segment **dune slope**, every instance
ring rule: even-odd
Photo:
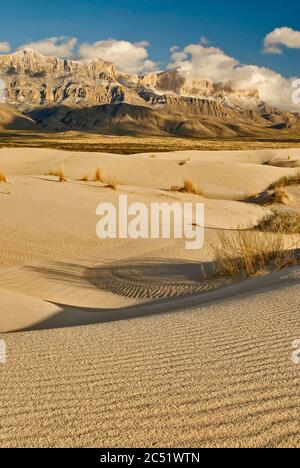
[[[17,446],[126,447],[136,446],[161,447],[240,447],[300,447],[299,416],[300,394],[300,370],[291,360],[291,342],[300,335],[299,296],[300,270],[296,268],[286,272],[278,273],[277,279],[268,285],[265,278],[254,290],[213,303],[174,313],[94,326],[5,335],[8,351],[7,364],[0,368],[1,393],[0,398],[0,446],[5,447]]]

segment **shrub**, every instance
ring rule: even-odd
[[[95,182],[104,183],[105,181],[100,168],[97,168],[95,172],[94,178],[93,181]]]
[[[204,192],[198,188],[196,186],[192,180],[187,178],[183,180],[183,186],[173,186],[171,187],[171,191],[179,192],[184,193],[192,194],[200,196],[204,196]]]
[[[296,212],[288,210],[273,210],[273,213],[264,217],[259,223],[256,227],[256,229],[261,231],[270,232],[289,234],[300,234],[300,214]]]
[[[61,182],[67,182],[67,177],[66,179],[64,168],[62,168],[56,171],[50,171],[48,175],[58,177],[60,183]]]
[[[7,183],[7,179],[5,174],[4,173],[0,171],[0,183]]]
[[[257,231],[241,230],[230,234],[224,233],[219,234],[217,242],[211,246],[212,253],[216,261],[216,274],[219,275],[232,277],[240,274],[245,278],[264,271],[269,267],[280,268],[292,264],[295,260],[294,252],[285,250],[284,241],[283,236],[266,233],[263,234]]]
[[[107,184],[106,187],[115,191],[117,190],[117,180],[112,178],[108,178],[107,180]]]
[[[280,188],[287,186],[295,185],[299,185],[300,183],[300,173],[299,171],[296,175],[292,175],[283,177],[279,179],[271,184],[270,185],[267,190],[272,190]]]

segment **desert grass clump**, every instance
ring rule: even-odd
[[[289,210],[280,209],[275,209],[272,214],[266,215],[259,223],[256,227],[257,230],[265,232],[281,233],[291,235],[300,234],[300,214],[296,212]]]
[[[273,194],[270,195],[270,203],[279,204],[285,204],[289,197],[283,188],[276,188],[273,193]]]
[[[188,178],[185,178],[182,186],[175,186],[175,185],[171,187],[171,191],[185,193],[201,196],[204,196],[204,192],[196,186],[192,180]]]
[[[55,171],[51,171],[46,175],[55,176],[53,177],[58,177],[58,181],[61,182],[67,182],[67,180],[63,166],[61,169]]]
[[[296,173],[298,174],[283,177],[279,179],[271,184],[270,185],[267,190],[274,190],[280,188],[287,187],[285,186],[299,185],[300,183],[300,172]]]
[[[5,174],[4,173],[0,171],[0,183],[7,183],[7,179]]]
[[[95,182],[101,183],[105,183],[105,180],[103,176],[102,172],[100,168],[97,168],[95,172],[95,174],[93,180]]]
[[[279,204],[284,205],[288,201],[289,197],[285,190],[282,188],[277,188],[271,191],[266,191],[259,194],[256,194],[241,196],[239,198],[235,198],[235,201],[237,201],[256,204],[262,206],[267,206],[275,204]]]
[[[106,187],[112,190],[116,191],[117,189],[117,187],[118,183],[116,179],[112,178],[108,178],[107,180],[107,184]]]
[[[79,180],[79,181],[84,182],[88,182],[89,180],[88,174],[87,176],[86,174],[82,176]]]
[[[249,230],[241,230],[236,232],[228,234],[223,232],[219,234],[217,242],[211,245],[211,250],[216,262],[215,274],[221,276],[233,277],[240,275],[244,278],[250,277],[258,273],[261,273],[270,269],[279,269],[294,263],[295,257],[293,251],[287,250],[285,248],[283,236],[277,234],[265,233]]]

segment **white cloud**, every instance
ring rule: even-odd
[[[181,51],[178,49],[174,50],[171,56],[173,63],[169,65],[169,68],[179,69],[186,75],[192,77],[190,78],[196,77],[200,79],[211,79],[214,81],[219,82],[227,80],[232,71],[239,63],[238,61],[233,58],[226,55],[221,49],[213,47],[206,47],[200,44],[190,44]]]
[[[263,51],[266,53],[277,54],[282,54],[282,47],[285,47],[295,49],[300,48],[300,31],[293,30],[292,28],[286,27],[280,27],[282,28],[277,28],[267,35],[264,40],[264,47]]]
[[[156,68],[156,64],[147,57],[149,57],[147,47],[149,46],[148,42],[133,43],[125,41],[111,40],[98,41],[92,44],[86,43],[80,45],[78,51],[79,58],[89,59],[97,57],[109,62],[113,63],[121,70],[125,72],[132,72],[141,73],[154,70]]]
[[[295,106],[292,100],[292,79],[287,79],[278,73],[270,69],[253,65],[243,65],[237,60],[225,54],[221,49],[213,47],[205,47],[200,44],[191,44],[183,49],[182,51],[173,49],[172,58],[172,63],[167,66],[171,69],[177,69],[183,73],[187,78],[194,79],[208,79],[214,82],[230,82],[235,89],[257,89],[262,100],[272,105],[286,109],[295,111],[299,111],[299,107]]]
[[[71,58],[73,57],[75,48],[77,44],[77,38],[71,38],[69,39],[62,36],[60,37],[53,37],[38,41],[24,44],[17,49],[29,48],[37,51],[44,55],[49,56],[53,56]]]
[[[7,42],[0,42],[0,53],[6,53],[10,52],[11,48],[10,44]]]

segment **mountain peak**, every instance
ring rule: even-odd
[[[110,123],[115,119],[118,126],[119,119],[126,125],[138,131],[139,125],[145,132],[162,133],[161,126],[171,133],[189,136],[213,135],[225,127],[224,134],[233,137],[242,125],[248,133],[248,128],[254,125],[269,129],[274,125],[278,128],[289,128],[299,124],[299,117],[268,107],[262,103],[256,90],[235,90],[231,83],[215,83],[211,80],[186,76],[174,69],[138,75],[133,73],[122,73],[114,65],[99,58],[78,61],[50,56],[45,56],[39,52],[30,48],[25,48],[14,53],[0,56],[0,75],[6,86],[6,102],[17,111],[29,113],[47,128],[74,129],[82,128],[108,132]],[[80,109],[92,115],[96,118],[85,122],[85,114],[75,113],[76,109]],[[65,119],[65,115],[71,107],[74,111],[74,119]],[[54,120],[52,111],[46,112],[45,108],[49,109],[55,106],[57,112]],[[127,104],[118,108],[119,113],[115,114],[116,104]],[[132,112],[129,106],[134,106]]]

